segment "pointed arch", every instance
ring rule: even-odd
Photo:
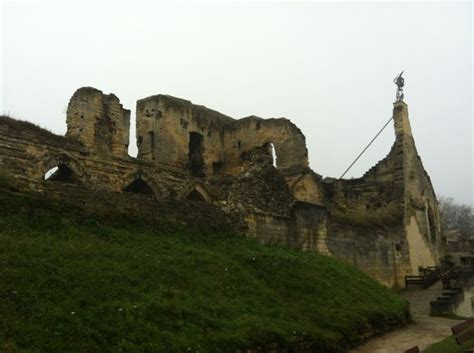
[[[213,203],[213,199],[211,195],[206,188],[201,182],[197,182],[190,185],[189,187],[185,188],[185,190],[182,194],[180,198],[180,199],[185,200],[197,202]]]
[[[123,191],[127,192],[143,194],[152,195],[154,195],[153,189],[141,178],[137,178],[128,185]]]
[[[40,165],[41,177],[44,180],[71,183],[81,183],[87,181],[87,175],[81,163],[66,153],[63,153],[46,158]]]
[[[127,177],[122,185],[121,191],[126,192],[148,195],[156,196],[158,189],[152,179],[148,177],[148,175],[142,171],[137,171]]]

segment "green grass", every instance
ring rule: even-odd
[[[466,349],[474,347],[474,340],[467,341],[463,347],[459,347],[456,342],[454,336],[451,335],[436,343],[427,349],[422,351],[425,353],[463,353]]]
[[[427,349],[424,350],[423,353],[461,353],[463,352],[461,348],[459,348],[459,347],[454,339],[454,336],[450,336],[437,343],[436,343]]]
[[[422,353],[462,353],[463,351],[456,343],[453,336],[450,336],[433,345],[427,349],[422,351],[424,352]]]
[[[0,189],[0,352],[9,352],[128,352],[230,352],[272,342],[287,344],[297,337],[314,342],[318,352],[341,352],[359,342],[368,331],[379,333],[409,320],[408,303],[355,268],[321,255],[278,247],[262,246],[254,240],[223,232],[213,233],[168,225],[151,225],[118,216],[114,219],[83,213],[65,202],[59,203],[33,195],[21,196]]]
[[[0,115],[0,123],[2,126],[6,126],[20,136],[26,132],[30,132],[42,138],[54,141],[60,143],[67,143],[79,145],[79,142],[73,139],[68,138],[64,136],[57,135],[48,130],[33,123],[27,121],[15,119],[7,115]]]

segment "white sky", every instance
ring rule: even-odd
[[[115,3],[13,2],[3,1],[1,7],[1,91],[0,112],[34,122],[59,134],[66,133],[65,112],[70,95],[80,86],[93,86],[107,93],[114,92],[131,112],[134,125],[135,100],[159,93],[170,94],[219,111],[235,118],[256,115],[266,118],[283,116],[292,120],[306,135],[311,168],[324,176],[338,177],[391,115],[395,92],[392,80],[399,71],[405,70],[405,100],[409,106],[412,128],[419,153],[439,195],[454,197],[458,202],[473,203],[473,145],[472,6],[471,2],[363,3],[141,3],[135,2]],[[393,129],[390,125],[346,177],[359,177],[388,153],[394,139]],[[131,145],[135,140],[133,127]],[[131,154],[137,153],[134,145]]]

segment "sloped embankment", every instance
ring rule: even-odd
[[[133,218],[93,215],[65,202],[57,202],[44,196],[26,195],[0,189],[0,352],[233,352],[250,348],[279,346],[284,353],[291,345],[296,352],[342,352],[369,336],[403,324],[408,318],[408,307],[405,301],[358,270],[335,260],[318,254],[277,247],[262,246],[253,240],[225,232],[197,230],[165,224],[149,224]]]

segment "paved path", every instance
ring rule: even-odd
[[[427,348],[436,342],[451,334],[450,328],[460,321],[429,316],[430,307],[429,302],[442,294],[442,288],[439,282],[427,290],[411,290],[402,295],[410,302],[411,310],[415,323],[378,337],[371,339],[365,344],[349,352],[350,353],[402,353],[407,349],[417,345],[422,350]]]

